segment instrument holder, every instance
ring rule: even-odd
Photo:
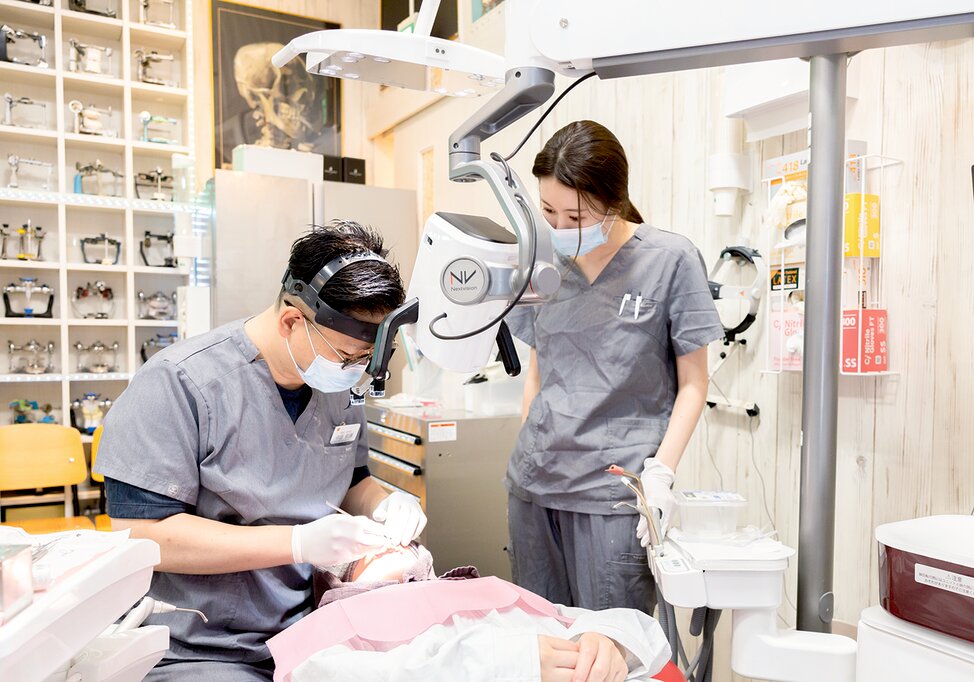
[[[24,128],[43,128],[45,125],[28,125],[15,123],[14,118],[14,109],[18,107],[36,107],[43,110],[43,114],[45,119],[47,114],[47,103],[34,100],[26,96],[14,97],[11,93],[7,92],[3,94],[4,106],[4,113],[2,119],[2,125],[21,127]]]
[[[72,345],[78,353],[78,371],[84,373],[90,373],[103,374],[117,371],[117,365],[119,345],[117,341],[109,345],[96,341],[86,347],[80,341]],[[111,352],[111,360],[104,359]]]
[[[85,434],[92,435],[101,424],[106,412],[112,407],[113,401],[107,398],[101,398],[99,393],[88,392],[81,398],[74,399],[70,404],[71,426]]]
[[[6,24],[0,24],[0,61],[41,68],[50,68],[46,58],[47,37],[37,32],[30,32],[14,28]],[[20,40],[28,40],[35,44],[39,55],[32,59],[27,59],[10,55],[9,46],[18,42]]]
[[[140,312],[139,315],[140,319],[149,320],[171,320],[175,318],[176,291],[168,296],[161,291],[157,291],[147,297],[141,289],[137,294]]]
[[[43,241],[46,234],[43,227],[33,225],[29,218],[17,232],[19,239],[19,247],[17,259],[23,261],[43,261],[42,247]],[[5,256],[5,242],[4,243],[4,258]]]
[[[34,339],[30,340],[19,346],[12,341],[8,340],[9,374],[23,374],[36,375],[54,372],[54,358],[55,344],[52,340],[44,344]],[[23,355],[21,363],[16,362],[18,355]],[[46,362],[42,362],[42,357],[47,356]]]
[[[142,125],[141,141],[159,144],[179,144],[177,133],[178,119],[171,117],[153,114],[146,110],[142,110],[139,115],[139,120]],[[160,126],[168,126],[169,137],[164,137],[165,130],[160,130]],[[151,130],[151,126],[155,126],[155,135]]]
[[[88,282],[83,286],[78,286],[73,293],[71,303],[73,311],[81,319],[111,319],[114,308],[114,291],[103,280],[102,281]],[[92,311],[85,311],[81,304],[87,301],[97,301],[100,300],[101,309],[96,309]]]
[[[15,154],[8,154],[7,161],[11,170],[7,185],[8,188],[20,188],[19,176],[21,165],[31,166],[44,169],[47,171],[41,188],[46,191],[50,190],[54,167],[52,163],[30,158],[21,157]]]
[[[41,406],[37,401],[24,399],[18,399],[7,404],[13,411],[15,416],[13,421],[15,424],[36,423],[57,423],[52,414],[53,406],[48,403]],[[45,414],[40,420],[36,419],[34,412],[40,410]]]
[[[175,54],[169,53],[159,52],[155,50],[147,50],[139,48],[133,53],[137,63],[136,77],[139,82],[167,87],[178,87],[177,81],[164,78],[158,75],[155,75],[149,71],[155,64],[168,63],[175,63]]]
[[[112,57],[115,51],[110,47],[83,43],[74,38],[69,38],[69,49],[68,70],[75,73],[80,72],[108,76],[112,76]]]
[[[74,184],[74,192],[77,194],[83,194],[103,196],[120,196],[118,180],[124,178],[124,174],[106,167],[100,160],[97,159],[93,162],[83,164],[80,162],[76,162],[75,167],[77,171]],[[115,191],[111,194],[105,194],[105,184],[103,180],[105,175],[111,176]],[[91,192],[85,191],[85,187],[84,178],[95,178],[95,192]]]
[[[173,183],[174,179],[173,175],[168,174],[160,167],[156,167],[150,171],[137,173],[135,180],[135,188],[136,198],[142,199],[140,188],[150,187],[154,190],[150,199],[157,201],[173,201],[172,195],[174,187]],[[168,190],[168,196],[164,190]]]
[[[139,7],[140,12],[139,16],[139,20],[142,24],[161,27],[176,30],[177,28],[175,21],[175,4],[174,0],[140,0]],[[152,7],[161,5],[168,7],[168,18],[164,20],[152,18]]]
[[[140,255],[144,265],[150,267],[170,267],[175,268],[178,264],[174,254],[173,247],[174,235],[171,233],[165,234],[153,233],[150,231],[145,231],[143,239],[140,242]],[[147,251],[152,247],[154,242],[168,244],[170,255],[164,257],[162,263],[150,263]]]
[[[68,104],[68,110],[74,115],[74,133],[81,135],[95,135],[110,138],[118,138],[118,132],[105,124],[107,123],[114,124],[112,107],[101,108],[91,105],[85,105],[81,100],[71,100]],[[101,164],[96,159],[96,164]]]
[[[36,278],[30,277],[20,277],[20,284],[9,283],[3,290],[3,299],[5,310],[5,317],[12,318],[53,318],[53,304],[55,296],[55,290],[47,284],[38,284]],[[48,297],[46,311],[37,314],[30,304],[35,292]],[[25,305],[21,312],[15,311],[11,305],[10,294],[19,293],[25,295]]]
[[[72,10],[109,18],[118,18],[114,0],[102,0],[103,7],[92,7],[90,0],[70,0],[69,5],[70,9]]]
[[[122,244],[120,240],[110,237],[105,232],[95,237],[85,237],[79,240],[84,263],[89,264],[114,265],[119,263],[122,248]],[[89,257],[86,247],[104,245],[104,253],[101,259]],[[114,257],[110,257],[110,250],[114,246]]]
[[[178,340],[178,335],[175,331],[167,335],[157,333],[155,336],[145,340],[142,345],[140,351],[140,355],[143,361],[146,362],[159,351],[166,347],[170,346]]]

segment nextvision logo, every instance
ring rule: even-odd
[[[442,291],[451,302],[461,305],[468,305],[480,299],[486,294],[490,281],[489,275],[485,267],[476,260],[469,257],[460,257],[448,263],[441,272],[440,286]]]
[[[458,274],[450,270],[450,286],[454,288],[457,284],[464,285],[470,283],[473,278],[477,273],[477,270],[470,272],[461,269]],[[469,287],[463,290],[469,290],[476,287]]]

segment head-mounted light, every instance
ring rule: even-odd
[[[374,323],[360,320],[333,309],[321,297],[321,292],[327,283],[337,272],[354,263],[367,261],[388,262],[383,258],[373,252],[360,252],[337,257],[326,264],[315,276],[311,282],[305,282],[295,277],[289,269],[281,280],[286,294],[296,297],[306,304],[313,312],[315,323],[351,337],[371,344],[375,343],[379,325]]]
[[[753,324],[756,318],[764,288],[767,271],[763,258],[758,251],[744,246],[729,246],[722,250],[717,262],[708,275],[708,283],[714,300],[738,300],[749,304],[747,313],[736,325],[730,326],[724,323],[725,338],[729,341],[733,341]],[[750,263],[755,269],[755,277],[749,285],[738,286],[721,283],[719,279],[721,271],[727,263],[732,261],[742,264]]]

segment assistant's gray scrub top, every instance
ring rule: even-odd
[[[688,354],[725,335],[708,286],[705,268],[698,251],[686,237],[641,224],[591,285],[577,267],[570,267],[571,259],[559,258],[565,277],[554,299],[540,306],[519,308],[506,318],[513,334],[536,349],[542,389],[532,403],[510,460],[505,481],[508,490],[519,498],[548,508],[595,514],[632,513],[629,509],[612,510],[613,503],[632,500],[632,494],[604,469],[614,463],[638,474],[646,457],[654,456],[665,434],[677,392],[676,357]],[[637,295],[643,296],[638,317],[634,316]]]
[[[107,415],[95,469],[98,473],[193,505],[197,516],[230,524],[249,526],[306,523],[334,512],[325,503],[340,504],[347,493],[354,467],[367,465],[368,451],[364,410],[349,406],[349,392],[326,394],[317,391],[295,424],[287,413],[267,366],[244,330],[242,319],[157,352],[137,373]],[[154,573],[149,595],[178,606],[202,610],[210,620],[206,625],[194,614],[178,613],[154,617],[151,622],[169,626],[171,637],[169,657],[254,662],[271,657],[264,642],[311,611],[311,564],[298,564],[258,570],[214,575]],[[357,439],[345,444],[330,444],[336,425],[360,423]]]

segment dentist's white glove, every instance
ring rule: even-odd
[[[336,513],[325,516],[310,523],[293,526],[291,540],[292,555],[295,563],[310,563],[320,567],[328,567],[348,563],[387,546],[389,542],[383,526],[364,516],[353,516]]]
[[[392,493],[377,505],[372,515],[373,519],[384,524],[384,533],[392,541],[405,546],[421,534],[427,523],[427,518],[416,498],[406,493],[396,491]]]
[[[669,524],[671,514],[676,502],[671,489],[674,481],[674,473],[666,464],[649,457],[645,462],[643,471],[640,477],[645,497],[649,505],[659,511],[659,527],[662,541],[666,534]],[[641,546],[647,547],[651,541],[645,517],[641,516],[637,528],[637,536],[640,540]]]

